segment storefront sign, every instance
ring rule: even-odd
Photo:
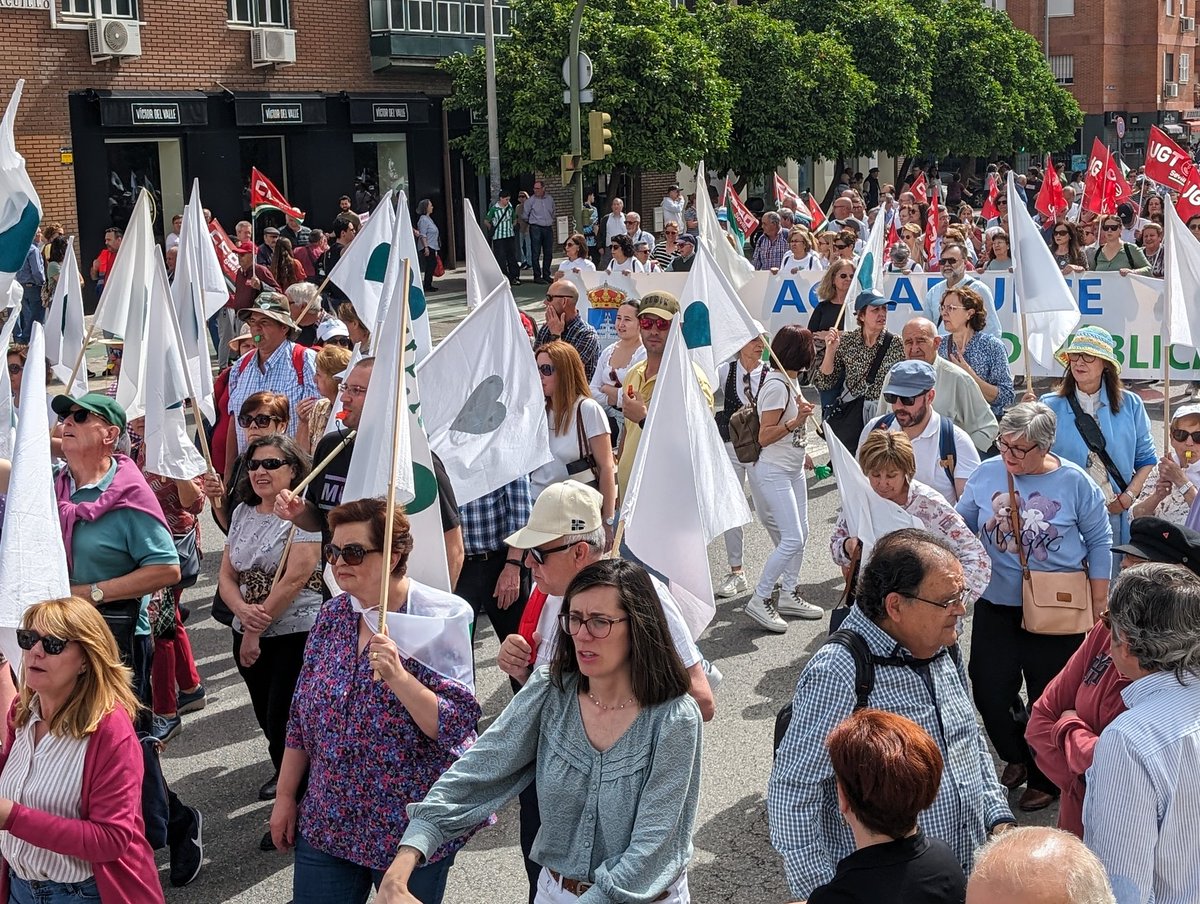
[[[261,108],[261,119],[264,124],[272,124],[279,123],[296,124],[303,123],[303,104],[298,103],[262,103]]]
[[[391,104],[387,103],[373,103],[372,108],[372,118],[375,123],[406,123],[409,119],[409,109],[406,103]]]
[[[180,125],[180,106],[175,103],[133,102],[130,105],[132,125]]]
[[[0,0],[0,9],[49,10],[50,6],[49,0]]]
[[[407,126],[429,124],[432,104],[428,98],[416,96],[373,94],[347,94],[351,125],[385,125]]]

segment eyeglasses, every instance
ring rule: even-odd
[[[280,420],[270,415],[264,414],[259,414],[255,415],[239,415],[237,420],[240,426],[247,429],[253,426],[263,429]]]
[[[1065,237],[1069,236],[1069,231],[1063,230],[1054,230],[1054,237]]]
[[[944,267],[949,266],[955,266],[962,262],[962,259],[941,257],[939,261],[940,266]]]
[[[917,600],[937,607],[943,609],[948,609],[956,605],[966,607],[966,601],[969,591],[964,588],[956,593],[956,595],[947,600],[941,601],[936,601],[928,599],[912,594],[900,592],[900,595],[910,599]]]
[[[848,280],[852,279],[853,274],[849,272],[844,272],[837,275],[836,279],[841,280]]]
[[[626,219],[624,222],[628,225],[636,225],[640,222],[639,221],[631,219]]]
[[[76,423],[81,424],[85,422],[92,412],[82,409],[75,409],[64,415],[60,415],[59,420],[64,423],[69,419]]]
[[[1036,450],[1037,446],[1027,448],[1023,448],[1011,444],[1003,440],[997,440],[997,446],[1001,453],[1012,455],[1016,460],[1022,460],[1030,453]]]
[[[23,366],[20,364],[8,363],[8,371],[10,375],[15,375],[20,374],[23,370]]]
[[[661,318],[653,316],[639,318],[639,325],[642,330],[651,331],[667,331],[670,327],[670,322]]]
[[[613,243],[610,245],[610,249],[621,249],[621,245],[617,243]]]
[[[996,206],[1007,206],[1007,200],[1003,198],[998,198],[996,202]]]
[[[252,472],[256,471],[261,468],[271,471],[277,470],[288,464],[285,460],[277,458],[269,458],[265,459],[250,459],[246,464],[248,470]]]
[[[47,635],[42,635],[31,629],[18,629],[16,633],[17,643],[22,650],[31,651],[38,642],[42,643],[43,651],[48,655],[58,655],[62,653],[70,641],[69,640]]]
[[[677,235],[679,231],[675,230],[666,230],[665,233],[667,235]]]
[[[1105,232],[1120,231],[1123,227],[1119,224],[1102,224],[1101,230]]]
[[[349,384],[346,384],[340,387],[341,394],[353,397],[365,395],[368,387]]]
[[[538,370],[541,376],[549,377],[555,375],[555,367],[551,364],[538,364]]]
[[[1193,431],[1191,432],[1180,429],[1171,429],[1171,438],[1180,443],[1186,442],[1190,438],[1195,443],[1200,444],[1200,431]]]
[[[1200,223],[1194,223],[1187,226],[1190,231],[1200,231]]]
[[[834,248],[838,250],[845,250],[851,247],[847,244],[839,243],[834,243]]]
[[[559,615],[559,623],[563,631],[572,636],[576,636],[582,627],[586,626],[589,634],[596,639],[602,639],[608,637],[614,624],[629,621],[627,617],[614,619],[603,616],[592,616],[585,619],[574,613],[565,613]]]
[[[1081,362],[1087,364],[1091,364],[1098,360],[1096,356],[1086,353],[1067,353],[1068,362]]]
[[[962,305],[946,304],[944,303],[940,305],[940,310],[943,312],[956,312],[966,310]]]
[[[566,550],[575,545],[574,543],[565,543],[559,546],[547,549],[543,549],[535,547],[526,550],[526,555],[533,559],[533,561],[539,565],[544,565],[549,555]]]
[[[356,566],[361,564],[366,556],[381,551],[377,549],[369,549],[361,544],[347,544],[343,546],[339,546],[329,543],[324,548],[324,555],[326,560],[330,565],[334,565],[340,557],[346,565]]]
[[[883,397],[888,404],[895,404],[898,402],[906,406],[912,406],[920,399],[924,397],[926,393],[924,392],[911,396],[903,396],[892,393],[884,392]]]

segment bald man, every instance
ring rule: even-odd
[[[1023,827],[1005,831],[980,849],[967,887],[966,904],[1117,904],[1101,862],[1076,836],[1061,830],[1045,827]]]
[[[936,373],[935,395],[932,408],[941,416],[947,417],[968,434],[972,442],[981,453],[989,453],[998,435],[997,421],[975,380],[960,367],[938,354],[941,341],[935,325],[929,319],[918,317],[907,322],[901,331],[905,354],[908,359],[923,360],[932,365]],[[880,397],[877,411],[891,410]]]

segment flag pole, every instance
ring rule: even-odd
[[[289,553],[292,546],[296,530],[295,525],[292,525],[289,530],[279,562],[271,584],[271,591],[278,582],[284,570]]]
[[[350,430],[341,441],[322,461],[315,465],[306,477],[290,492],[293,498],[297,497],[302,491],[320,475],[355,436],[356,430]]]
[[[385,563],[381,575],[380,601],[378,633],[387,635],[387,623],[388,599],[391,581],[390,556],[392,532],[394,528],[396,489],[396,457],[400,433],[404,422],[405,400],[401,396],[406,381],[397,378],[394,392],[394,415],[392,429],[392,457],[386,498],[384,540]],[[399,345],[398,366],[400,375],[404,373],[409,319],[409,295],[411,280],[411,261],[405,257],[402,274],[403,286],[400,300],[402,307],[398,340]],[[376,668],[374,675],[378,681],[380,674]]]
[[[1164,432],[1163,443],[1164,455],[1168,455],[1171,448],[1170,439],[1171,411],[1171,398],[1170,365],[1172,345],[1168,344],[1164,349],[1163,380],[1163,428]]]
[[[69,394],[85,358],[86,350],[92,340],[107,298],[108,292],[104,291],[98,299],[92,322],[85,337],[75,361],[68,381],[66,385],[68,394]]]
[[[1033,393],[1033,385],[1032,374],[1028,344],[1028,332],[1026,316],[1023,310],[1020,315],[1020,319],[1022,338],[1022,355],[1026,378],[1026,393]]]

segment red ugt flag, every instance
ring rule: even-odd
[[[1063,191],[1062,183],[1055,169],[1051,158],[1047,155],[1045,175],[1035,203],[1036,209],[1048,219],[1054,219],[1059,213],[1065,213],[1068,207]]]
[[[999,195],[999,190],[998,181],[995,174],[989,174],[987,178],[987,184],[988,192],[987,197],[981,209],[981,216],[987,219],[999,218],[999,212],[996,202]]]
[[[909,190],[914,196],[919,203],[929,203],[926,176],[924,171],[919,171],[917,176],[910,185]]]
[[[798,195],[778,173],[774,173],[774,190],[776,203],[781,205],[785,200],[791,199],[798,209],[803,203]]]
[[[940,215],[939,206],[939,193],[936,189],[929,193],[929,206],[924,238],[924,248],[927,260],[934,260],[936,251],[941,252],[937,247],[938,235],[938,223]]]
[[[252,211],[255,216],[267,209],[276,209],[303,222],[305,213],[290,204],[280,191],[276,188],[272,182],[256,168],[252,168],[250,188],[250,196]]]
[[[745,204],[727,177],[725,188],[726,200],[740,230],[745,237],[749,238],[759,226],[759,220]]]
[[[1181,218],[1186,220],[1200,212],[1200,171],[1185,151],[1157,127],[1152,126],[1148,140],[1145,171],[1147,178],[1180,193],[1176,209]]]
[[[1118,205],[1132,198],[1132,189],[1121,173],[1117,163],[1110,150],[1096,138],[1094,142],[1085,183],[1083,209],[1103,215],[1115,213]]]

